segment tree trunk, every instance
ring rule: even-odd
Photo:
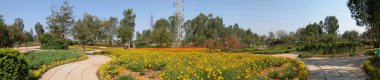
[[[112,45],[112,39],[109,40],[109,45],[113,46]]]
[[[82,42],[82,47],[85,51],[86,49],[85,48],[85,44],[86,43]]]
[[[27,54],[29,52],[28,47],[28,43],[26,43],[26,46],[25,44],[27,51],[26,50]]]
[[[122,42],[122,46],[125,50],[126,49],[125,45],[125,41]]]

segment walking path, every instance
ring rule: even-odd
[[[14,48],[13,49],[20,51],[22,53],[33,51],[35,51],[40,50],[40,46],[31,46],[29,47],[20,47],[16,48],[18,47]]]
[[[353,56],[349,57],[332,57],[320,58],[316,57],[312,58],[302,59],[300,60],[303,60],[307,66],[309,70],[309,80],[366,80],[368,77],[367,78],[366,74],[362,68],[363,66],[362,64],[364,61],[368,56]],[[273,55],[276,56],[282,56],[294,58],[297,54],[293,52],[294,53],[283,54]]]
[[[81,61],[71,63],[62,65],[49,70],[39,79],[42,80],[98,80],[97,73],[97,71],[100,65],[112,59],[110,58],[105,56],[99,55],[88,55],[89,57],[88,59]],[[91,52],[85,52],[88,53],[93,53]]]
[[[366,74],[362,68],[363,67],[362,64],[367,57],[368,56],[354,56],[350,57],[344,57],[324,58],[313,58],[305,59],[303,60],[307,66],[309,70],[309,79],[312,80],[366,80],[367,78]]]

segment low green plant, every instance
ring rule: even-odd
[[[30,67],[28,64],[28,63],[27,59],[24,56],[24,55],[15,50],[6,48],[7,49],[0,49],[0,79],[3,80],[25,80],[29,79],[30,69],[29,71]]]
[[[308,58],[312,57],[312,54],[308,52],[300,52],[298,56],[298,58]]]
[[[126,75],[123,75],[116,80],[134,80],[136,79],[132,77],[134,76],[132,76],[130,74]]]
[[[309,52],[313,54],[324,55],[334,55],[338,54],[353,53],[357,52],[359,48],[360,44],[361,43],[349,42],[334,42],[332,43],[310,43],[305,45],[302,49],[302,51],[304,51]]]
[[[371,57],[365,60],[363,64],[364,65],[364,69],[369,77],[372,79],[370,80],[380,80],[380,68],[379,70],[380,64],[380,57],[378,56],[374,56],[372,57]]]
[[[68,49],[68,47],[71,43],[71,41],[66,39],[61,39],[53,37],[52,34],[46,33],[48,34],[41,34],[43,35],[39,36],[39,40],[41,44],[41,49]]]
[[[146,73],[142,71],[140,72],[139,73],[140,76],[144,76],[145,74]]]

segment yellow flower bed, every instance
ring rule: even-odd
[[[231,53],[207,53],[198,51],[190,52],[170,52],[166,51],[146,50],[135,50],[137,49],[127,50],[119,48],[111,49],[102,51],[106,53],[114,59],[110,62],[101,66],[98,71],[100,79],[104,80],[115,79],[123,75],[128,75],[125,70],[129,70],[132,72],[137,72],[158,71],[159,73],[157,76],[158,79],[169,80],[199,80],[206,79],[219,80],[254,79],[278,79],[307,80],[307,69],[301,61],[294,59],[282,57],[276,57],[264,55],[259,55],[243,53],[229,54]],[[140,76],[131,75],[134,77],[138,77]]]

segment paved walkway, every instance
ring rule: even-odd
[[[303,59],[309,70],[309,79],[312,80],[365,80],[369,77],[366,76],[366,74],[362,68],[363,67],[362,64],[367,57],[368,56],[353,56],[351,57],[343,57],[323,58],[313,58]]]
[[[39,79],[42,80],[98,80],[97,73],[97,71],[100,65],[110,60],[112,60],[111,59],[105,56],[99,55],[88,55],[89,57],[88,59],[81,61],[71,63],[62,65],[49,70]],[[92,52],[87,52],[90,53]]]
[[[363,65],[362,64],[367,57],[368,56],[354,56],[350,57],[332,57],[320,58],[316,57],[312,58],[302,59],[300,60],[303,60],[307,66],[309,70],[309,80],[365,80],[368,78],[365,73],[363,69],[362,70]],[[281,54],[272,55],[275,56],[283,56],[287,57],[296,58],[297,57],[294,57],[299,55],[295,52],[291,53]]]

